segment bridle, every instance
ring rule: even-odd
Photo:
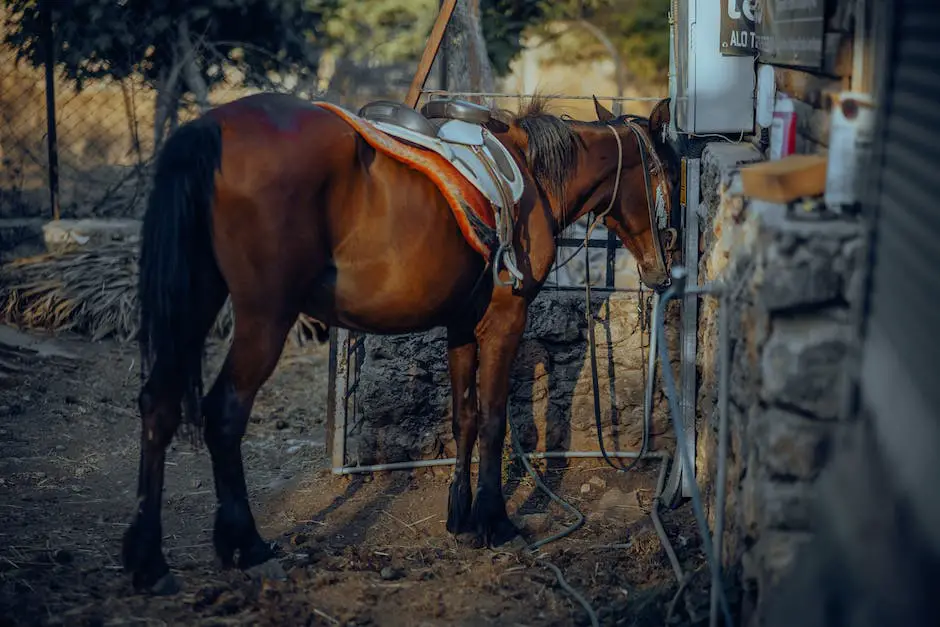
[[[662,232],[666,225],[660,225],[660,220],[668,225],[669,205],[670,201],[667,194],[663,191],[661,181],[656,187],[656,195],[654,200],[651,174],[665,175],[665,169],[660,158],[650,144],[650,140],[636,121],[627,117],[624,124],[636,135],[644,176],[645,192],[657,265],[662,275],[667,277],[665,286],[669,284],[667,265],[661,239]],[[597,214],[586,231],[584,246],[588,247],[591,233],[597,224],[613,210],[617,199],[623,167],[623,149],[622,140],[613,125],[605,124],[615,137],[618,147],[618,160],[614,188],[607,208],[602,212]],[[648,163],[652,159],[652,168]]]

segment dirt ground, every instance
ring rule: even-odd
[[[167,557],[184,589],[171,598],[134,595],[119,563],[120,540],[133,512],[138,453],[138,371],[134,347],[59,338],[37,346],[41,352],[3,359],[18,370],[0,389],[0,625],[588,625],[588,617],[541,561],[513,546],[497,552],[458,545],[444,528],[449,469],[340,477],[330,473],[324,441],[328,354],[325,346],[288,348],[274,376],[260,393],[244,446],[249,489],[261,534],[279,544],[287,581],[256,580],[239,571],[220,571],[211,548],[211,527],[215,501],[208,452],[178,441],[169,452],[163,517]],[[547,482],[587,516],[586,524],[569,537],[544,547],[544,554],[593,605],[603,625],[663,625],[677,585],[648,515],[658,470],[654,461],[629,474],[615,474],[594,460],[560,468],[543,468]],[[686,504],[662,518],[686,572],[696,572],[690,601],[679,604],[673,624],[689,624],[707,616],[700,582],[707,580],[697,534]],[[506,489],[511,494],[510,515],[535,539],[562,529],[570,517],[534,491],[531,481],[516,470]],[[221,349],[213,345],[209,360],[216,363]]]

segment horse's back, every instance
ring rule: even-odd
[[[212,216],[214,246],[219,265],[234,301],[276,302],[313,281],[315,276],[328,262],[329,254],[327,209],[321,200],[341,162],[352,162],[356,143],[337,118],[309,102],[285,94],[257,94],[234,100],[211,110],[204,115],[219,124],[222,136],[221,165],[215,179],[215,195]]]
[[[460,295],[465,297],[482,270],[482,260],[464,240],[446,200],[428,177],[368,147],[341,117],[310,102],[282,94],[256,94],[233,101],[206,113],[222,126],[222,168],[216,179],[216,200],[213,216],[216,254],[234,300],[271,300],[271,290],[302,291],[308,312],[329,323],[369,328],[380,332],[416,329],[438,320]]]

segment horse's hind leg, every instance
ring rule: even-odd
[[[123,562],[126,569],[132,572],[132,582],[135,590],[147,590],[159,594],[174,593],[177,589],[161,549],[162,539],[161,506],[164,481],[165,452],[172,439],[181,420],[181,400],[183,392],[171,371],[158,361],[139,395],[139,404],[141,415],[141,447],[138,476],[138,507],[135,520],[125,534],[123,544]]]
[[[206,425],[205,439],[211,454],[218,503],[213,536],[215,549],[224,567],[237,566],[244,569],[263,563],[274,557],[271,548],[260,537],[249,505],[241,451],[241,444],[256,394],[275,368],[283,348],[284,342],[297,316],[246,307],[240,310],[236,305],[234,340],[220,373],[203,403]]]
[[[164,484],[165,453],[181,421],[181,402],[184,392],[177,369],[158,357],[137,399],[141,416],[141,443],[138,476],[138,506],[134,521],[125,533],[123,540],[122,557],[125,568],[132,573],[132,582],[135,590],[163,594],[175,593],[177,589],[176,583],[171,575],[161,547],[162,543],[161,507]],[[206,302],[194,341],[202,342],[209,331],[225,299],[224,283],[213,283],[206,289]]]
[[[471,454],[477,439],[478,425],[478,409],[476,387],[476,378],[478,358],[478,346],[473,334],[454,329],[448,329],[448,358],[451,383],[453,433],[457,447],[455,472],[449,491],[447,526],[449,533],[458,534],[470,530],[472,496],[470,476]]]

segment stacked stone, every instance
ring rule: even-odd
[[[730,442],[724,563],[739,565],[745,606],[751,624],[761,624],[768,595],[792,565],[799,548],[813,537],[813,512],[820,473],[829,463],[831,446],[843,428],[840,402],[847,372],[854,362],[857,334],[852,309],[860,304],[863,232],[859,224],[840,221],[799,221],[787,218],[786,207],[759,202],[746,202],[737,194],[737,167],[760,157],[751,147],[723,145],[708,148],[704,156],[703,192],[707,201],[702,273],[708,280],[721,279],[732,289],[730,336],[732,367],[730,382]],[[700,463],[706,477],[715,477],[717,365],[717,306],[706,305],[700,330],[702,382],[699,405],[702,424],[707,425],[700,449]],[[707,485],[710,502],[714,503],[714,485]]]

